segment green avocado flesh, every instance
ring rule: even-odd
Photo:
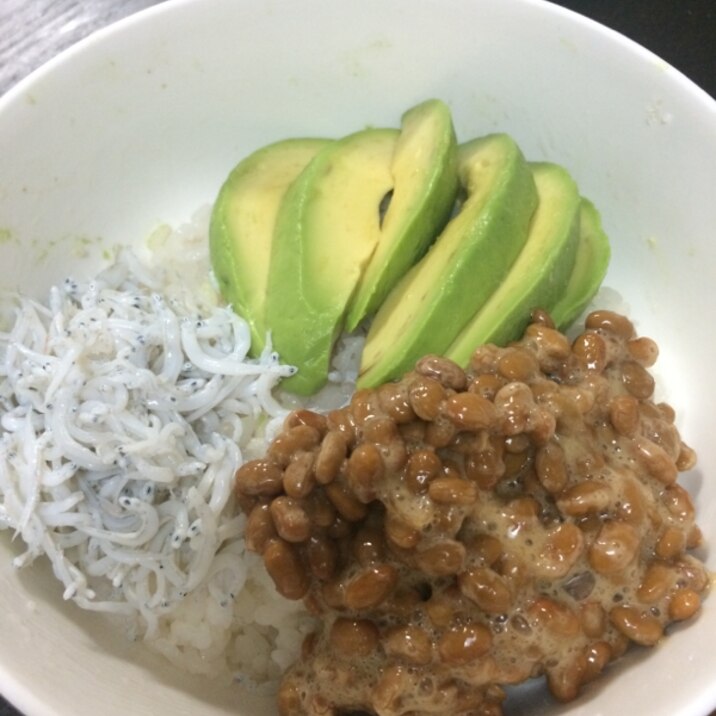
[[[347,313],[345,327],[348,332],[353,331],[364,318],[377,310],[393,286],[422,255],[447,222],[452,211],[458,187],[457,164],[457,145],[450,110],[444,103],[438,100],[428,100],[407,111],[402,118],[401,129],[391,166],[394,182],[390,203],[382,223],[380,241],[360,281]]]
[[[506,134],[494,134],[466,143],[459,148],[458,167],[459,178],[467,197],[459,212],[447,225],[428,252],[398,283],[379,310],[368,333],[362,357],[358,387],[370,387],[398,377],[412,368],[420,357],[429,353],[443,354],[463,328],[501,283],[526,241],[530,220],[537,204],[537,193],[532,173],[516,143]]]
[[[212,212],[209,234],[211,265],[223,297],[249,324],[253,358],[272,348],[298,373],[282,381],[281,387],[300,395],[314,395],[327,381],[334,344],[342,331],[352,332],[364,325],[368,328],[357,383],[358,388],[371,387],[401,377],[425,354],[440,354],[466,366],[475,348],[485,343],[504,345],[521,336],[534,308],[545,309],[562,331],[585,310],[605,277],[611,250],[595,206],[581,196],[567,170],[548,162],[528,164],[515,142],[506,134],[493,134],[458,145],[450,110],[441,100],[429,99],[403,113],[400,129],[366,129],[339,139],[290,139],[265,146],[239,163],[223,183]]]
[[[609,241],[602,228],[599,213],[589,200],[582,198],[579,215],[579,239],[574,267],[560,298],[550,310],[550,314],[557,327],[563,330],[576,320],[585,309],[599,288],[606,274],[610,258],[610,248]]]
[[[264,348],[268,327],[266,319],[266,302],[270,257],[275,222],[279,207],[288,187],[318,152],[331,141],[321,139],[289,139],[262,148],[241,161],[233,170],[221,188],[212,212],[209,235],[210,257],[213,271],[223,297],[249,324],[251,332],[251,355],[258,356]]]
[[[486,343],[504,345],[520,337],[529,321],[533,308],[549,309],[559,297],[572,271],[578,242],[580,196],[576,185],[564,168],[548,163],[530,164],[540,200],[533,216],[525,245],[502,282],[483,306],[460,333],[444,355],[463,366],[467,366],[476,347]]]
[[[271,329],[273,346],[284,362],[300,368],[296,375],[282,382],[282,386],[295,393],[307,395],[315,392],[326,383],[333,344],[342,327],[348,304],[380,238],[380,204],[393,185],[391,166],[399,131],[392,129],[369,129],[354,134],[327,146],[318,153],[290,186],[281,203],[275,225],[269,271],[266,311],[267,322]]]

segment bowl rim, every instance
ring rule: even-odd
[[[154,16],[176,11],[180,8],[203,4],[208,5],[207,0],[160,0],[157,4],[143,8],[95,30],[44,62],[7,89],[0,97],[0,113],[20,97],[30,90],[33,84],[44,79],[75,56],[89,50],[96,44],[102,43],[106,38],[121,32],[125,32],[135,25],[150,21]],[[623,33],[577,11],[558,4],[552,0],[501,0],[512,4],[536,8],[541,7],[548,11],[582,25],[595,32],[652,62],[657,62],[668,68],[677,81],[682,83],[694,94],[695,98],[710,104],[712,110],[716,112],[716,99],[712,96],[685,73],[647,47]],[[330,0],[332,4],[340,2],[346,5],[353,5],[360,0]],[[474,3],[491,2],[494,0],[467,0]]]

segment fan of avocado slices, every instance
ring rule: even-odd
[[[341,333],[367,329],[357,386],[370,387],[401,377],[426,353],[441,354],[465,366],[476,347],[487,342],[503,345],[520,337],[535,307],[547,311],[562,330],[578,317],[598,290],[609,266],[610,248],[597,211],[563,167],[547,162],[529,163],[514,140],[506,134],[491,134],[458,145],[449,107],[434,98],[405,111],[399,128],[368,128],[339,139],[287,139],[262,148],[240,161],[224,182],[213,208],[209,237],[212,268],[224,299],[250,324],[253,355],[259,355],[269,341],[284,361],[299,368],[281,387],[300,395],[315,394],[327,381],[334,344]]]

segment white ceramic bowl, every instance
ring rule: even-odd
[[[212,200],[225,175],[243,154],[273,139],[301,135],[340,135],[367,124],[397,124],[401,111],[425,97],[441,97],[450,103],[461,139],[500,129],[512,133],[530,159],[548,158],[567,166],[599,208],[613,243],[613,260],[606,283],[622,295],[640,332],[656,339],[663,350],[657,366],[685,439],[700,452],[699,467],[684,479],[698,501],[699,520],[710,545],[716,538],[716,449],[711,408],[716,390],[713,356],[716,346],[709,309],[716,276],[716,103],[671,67],[617,34],[558,7],[536,0],[306,0],[186,0],[158,6],[93,36],[45,67],[0,100],[0,284],[43,298],[51,281],[97,266],[103,247],[144,238],[159,222],[185,220],[197,206]],[[101,619],[64,603],[46,568],[16,573],[9,564],[15,548],[6,534],[0,545],[0,689],[29,716],[254,715],[275,713],[272,703],[179,674],[105,627]],[[716,598],[711,597],[695,623],[677,630],[657,649],[632,654],[573,704],[558,707],[538,688],[529,686],[510,699],[511,715],[648,713],[652,716],[703,716],[716,706]]]

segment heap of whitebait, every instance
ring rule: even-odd
[[[270,394],[279,379],[293,371],[268,350],[257,360],[248,359],[249,327],[228,308],[214,307],[198,315],[196,306],[162,294],[160,286],[132,252],[124,251],[112,266],[87,284],[70,280],[51,289],[48,307],[18,296],[6,297],[13,319],[0,337],[0,526],[15,531],[27,548],[15,561],[18,567],[46,554],[67,598],[88,609],[143,616],[147,635],[198,586],[208,587],[220,604],[232,599],[242,586],[246,571],[235,554],[243,551],[243,520],[231,506],[233,477],[250,442],[278,427],[285,412]]]

